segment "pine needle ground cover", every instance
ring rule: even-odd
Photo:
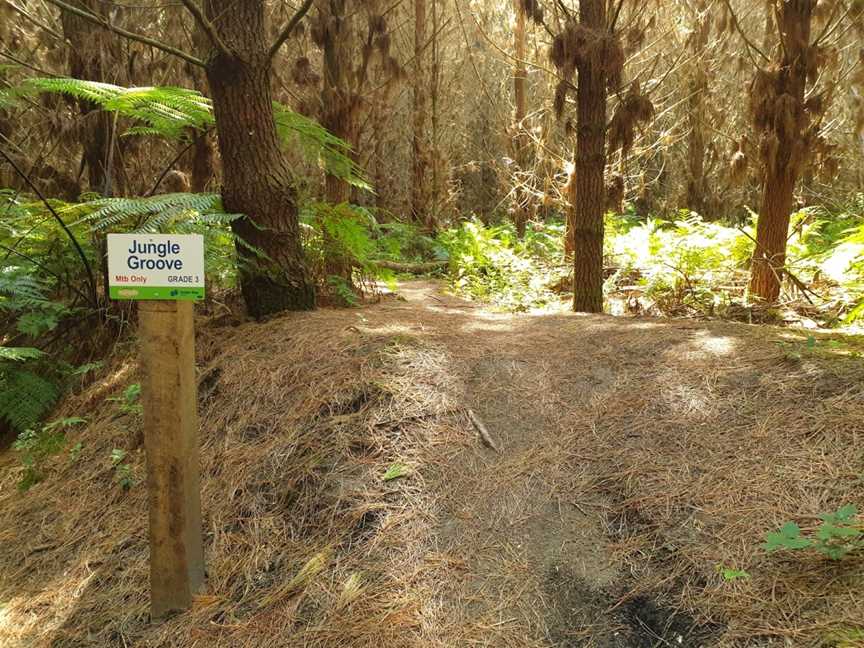
[[[861,453],[864,370],[861,339],[838,334],[807,337],[790,330],[733,323],[494,313],[442,294],[431,284],[413,283],[376,306],[283,316],[260,325],[202,316],[198,328],[203,503],[208,582],[192,610],[158,625],[148,622],[146,508],[140,414],[126,394],[137,381],[133,349],[119,354],[90,387],[66,399],[56,414],[87,419],[67,432],[68,449],[47,462],[44,479],[22,495],[17,488],[23,467],[11,451],[0,460],[0,645],[14,647],[134,646],[138,647],[383,646],[855,646],[864,628],[861,553],[835,561],[815,552],[765,553],[765,536],[791,519],[808,535],[820,525],[819,515],[852,503],[864,509]],[[483,446],[467,410],[484,423],[501,453]],[[122,450],[131,487],[119,484],[114,450]]]

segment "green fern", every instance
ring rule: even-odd
[[[353,186],[369,192],[373,191],[362,170],[351,157],[352,150],[350,144],[334,135],[314,120],[293,111],[279,102],[273,102],[275,120],[280,138],[287,143],[296,140],[307,159],[318,159],[325,170],[332,175],[341,179]]]
[[[9,308],[9,303],[26,301],[33,302],[40,302],[45,300],[44,289],[41,283],[38,279],[21,273],[5,270],[0,272],[0,309]]]
[[[4,419],[15,429],[22,432],[34,426],[55,404],[59,396],[59,389],[55,384],[27,370],[20,370],[13,367],[0,365],[0,418]]]
[[[173,193],[142,198],[103,198],[86,203],[87,214],[81,220],[88,222],[94,230],[103,231],[120,229],[125,232],[142,233],[171,232],[181,225],[196,227],[200,225],[225,225],[241,216],[237,214],[227,214],[222,211],[221,198],[218,194]]]
[[[59,93],[96,104],[102,109],[141,122],[126,131],[125,135],[156,135],[176,139],[186,136],[189,130],[202,130],[212,127],[215,122],[211,100],[194,90],[175,87],[123,87],[110,84],[71,78],[32,78],[12,90],[20,94]],[[273,107],[277,130],[284,143],[291,144],[297,143],[307,159],[320,163],[327,172],[359,188],[370,191],[372,186],[364,179],[362,171],[352,158],[350,145],[328,131],[314,120],[293,111],[283,104],[274,101]]]
[[[36,359],[41,357],[45,354],[38,349],[26,347],[6,347],[0,346],[0,362],[4,361],[13,362],[22,362],[31,359]]]
[[[171,138],[180,138],[189,129],[204,129],[213,124],[212,107],[208,99],[196,91],[177,87],[155,87],[127,88],[106,83],[68,78],[34,78],[24,82],[20,88],[23,93],[34,93],[43,92],[63,94],[95,104],[104,110],[143,122],[147,126],[134,128],[125,134],[156,134]]]

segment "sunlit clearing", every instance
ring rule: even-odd
[[[726,336],[713,336],[703,332],[699,337],[701,338],[698,343],[701,348],[716,355],[728,355],[732,353],[734,349],[735,343],[733,338]]]

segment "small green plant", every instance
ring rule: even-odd
[[[742,570],[726,567],[722,565],[717,565],[716,568],[718,574],[727,582],[733,582],[739,580],[747,580],[751,578],[750,573],[745,570]]]
[[[77,461],[83,448],[83,443],[79,441],[72,446],[69,450],[69,458],[72,463]]]
[[[845,628],[832,632],[826,639],[825,646],[831,646],[835,648],[860,648],[864,643],[864,628]]]
[[[800,360],[806,356],[812,355],[816,348],[817,344],[815,337],[811,335],[807,337],[806,342],[792,342],[780,341],[778,344],[786,359],[796,361]]]
[[[136,483],[131,465],[125,462],[127,454],[124,450],[115,448],[111,453],[111,462],[114,469],[115,476],[115,480],[125,492],[131,489]]]
[[[119,397],[112,397],[107,400],[119,403],[118,407],[121,413],[132,415],[139,415],[143,413],[143,407],[139,401],[141,392],[141,387],[139,383],[133,383],[126,388]]]
[[[806,536],[795,522],[786,522],[778,531],[766,533],[766,541],[761,547],[769,553],[782,550],[800,551],[812,549],[832,560],[839,560],[851,553],[864,549],[864,524],[856,519],[859,511],[855,505],[850,504],[839,508],[836,512],[819,515],[822,523],[814,535]]]
[[[387,482],[410,475],[410,469],[404,465],[399,463],[395,463],[390,466],[382,477],[382,481]]]
[[[66,441],[65,430],[70,427],[84,423],[84,419],[74,417],[56,420],[44,426],[38,430],[30,429],[20,433],[12,448],[19,453],[21,462],[24,468],[24,473],[18,485],[19,490],[25,492],[44,479],[44,467],[47,460],[52,456],[59,454],[65,445]]]
[[[358,306],[360,303],[357,295],[346,279],[335,275],[331,275],[327,277],[327,282],[333,294],[337,296],[345,305],[352,308]]]

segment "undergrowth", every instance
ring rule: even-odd
[[[665,316],[702,316],[739,318],[750,310],[747,285],[755,235],[755,214],[746,226],[735,227],[716,222],[706,222],[694,214],[684,211],[670,219],[607,215],[605,245],[606,295],[609,302],[624,302],[628,311]],[[567,300],[572,281],[572,268],[564,260],[564,225],[558,222],[533,224],[521,241],[510,224],[489,226],[473,218],[440,234],[438,239],[449,255],[452,287],[461,294],[507,310],[517,311],[561,305]],[[844,209],[834,213],[822,208],[808,208],[793,215],[787,263],[792,278],[786,281],[784,305],[798,307],[821,326],[851,325],[864,320],[864,197],[859,196]]]

